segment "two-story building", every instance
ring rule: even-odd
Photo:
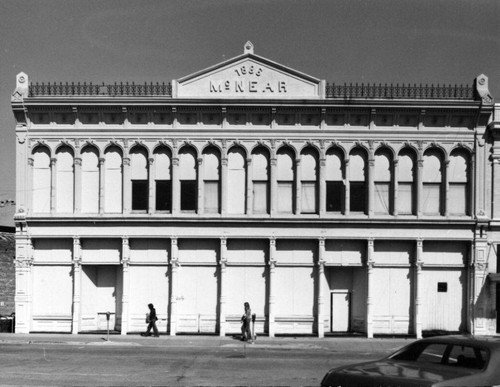
[[[159,326],[162,333],[209,333],[222,335],[239,333],[243,302],[248,301],[257,317],[257,333],[324,335],[331,332],[360,332],[370,337],[377,334],[411,334],[417,336],[434,331],[500,334],[498,283],[500,277],[500,105],[495,108],[485,75],[478,76],[470,86],[376,85],[334,85],[256,55],[249,41],[241,55],[170,83],[144,84],[32,83],[24,73],[18,74],[12,102],[17,134],[16,291],[16,332],[88,332],[106,328],[106,312],[111,312],[111,326],[123,334],[142,331],[148,302],[154,304],[160,317]]]

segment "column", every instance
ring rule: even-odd
[[[325,241],[324,237],[319,239],[318,262],[318,273],[317,279],[318,287],[318,299],[317,304],[318,308],[317,325],[318,323],[317,330],[319,339],[324,337],[324,299],[323,295],[324,289],[324,281],[325,275],[324,270],[325,266],[325,262],[324,258],[325,254]]]
[[[474,251],[474,260],[470,266],[472,282],[471,291],[471,299],[470,308],[472,309],[469,313],[471,324],[471,334],[475,334],[482,335],[489,334],[487,324],[491,315],[495,309],[495,305],[492,306],[490,297],[480,297],[486,283],[486,279],[488,275],[488,246],[485,232],[482,237],[481,233],[478,229],[475,236]],[[488,291],[487,287],[484,291]]]
[[[197,177],[198,196],[197,201],[198,202],[197,209],[197,213],[200,214],[204,214],[204,176],[203,159],[204,158],[201,157],[197,158],[198,167],[197,170],[198,170]]]
[[[422,338],[422,278],[423,256],[423,239],[417,239],[416,251],[415,272],[414,278],[415,280],[414,288],[415,290],[415,330],[416,338],[418,339]]]
[[[102,214],[105,212],[105,162],[105,158],[99,158],[99,213]]]
[[[220,291],[219,324],[219,335],[223,338],[226,334],[226,288],[225,284],[226,280],[227,253],[227,240],[225,237],[221,237],[220,240],[220,279],[219,277],[220,285]]]
[[[270,239],[269,262],[269,289],[268,312],[268,333],[269,337],[275,337],[275,313],[274,309],[275,301],[275,290],[276,292],[274,281],[275,283],[276,259],[276,241],[275,237]]]
[[[319,215],[323,217],[326,213],[326,181],[325,177],[326,173],[326,158],[322,157],[319,161]]]
[[[368,239],[367,258],[367,311],[366,315],[367,337],[369,338],[373,338],[373,281],[372,277],[374,268],[374,263],[373,259],[374,251],[374,239]]]
[[[21,235],[17,231],[16,240],[16,249],[15,272],[16,278],[15,301],[15,311],[16,315],[15,324],[15,333],[29,333],[31,326],[32,277],[32,264],[33,266],[31,239],[26,235],[25,231],[21,231]]]
[[[221,215],[227,215],[228,191],[228,163],[227,152],[224,146],[223,148],[221,158]]]
[[[79,156],[74,159],[74,174],[75,172],[74,181],[74,199],[75,197],[74,211],[76,213],[81,213],[82,181],[82,160]]]
[[[148,195],[148,213],[150,214],[154,213],[156,205],[156,201],[155,172],[155,167],[154,158],[150,157],[152,158],[148,158],[148,188],[149,186]]]
[[[170,273],[171,272],[170,280],[171,284],[171,292],[170,301],[171,305],[170,324],[170,336],[176,336],[177,320],[177,289],[178,271],[180,267],[178,249],[178,242],[177,237],[172,237],[171,242],[171,259],[170,263],[171,267]]]
[[[301,165],[301,160],[300,156],[296,159],[295,164],[295,182],[296,186],[295,197],[295,214],[301,214],[301,208],[302,210],[301,201],[301,180],[302,176]]]
[[[81,296],[81,279],[82,275],[81,260],[81,243],[79,237],[75,236],[73,239],[73,297],[72,320],[72,334],[77,334],[79,331],[80,314]]]
[[[248,215],[252,215],[253,211],[253,176],[252,159],[253,158],[249,157],[245,160],[247,161],[246,166],[246,183],[247,187],[246,192],[246,214]]]
[[[173,150],[172,161],[172,215],[179,215],[180,209],[180,191],[179,168],[179,160],[176,146]]]
[[[122,305],[121,328],[121,335],[125,335],[128,333],[129,317],[129,310],[130,288],[130,253],[129,238],[125,235],[122,239],[122,257],[121,261],[122,267]]]
[[[130,157],[124,157],[123,160],[123,213],[128,215],[131,211],[131,191],[130,168]]]
[[[422,156],[421,151],[418,152],[417,167],[417,199],[416,197],[417,203],[417,217],[421,217],[423,212],[423,160]]]
[[[29,208],[29,213],[33,213],[33,174],[34,160],[31,156],[29,159],[28,157],[27,181],[23,181],[23,187],[27,192],[25,193],[26,197],[26,202],[24,203],[24,207],[25,211]],[[19,210],[23,205],[22,203],[18,203],[16,198],[16,206]],[[22,193],[18,190],[22,188],[17,188],[18,192],[16,196],[22,196]],[[19,178],[17,178],[16,185],[18,184]]]
[[[374,213],[374,195],[375,191],[374,176],[375,164],[375,160],[373,156],[371,149],[369,153],[368,168],[368,217],[372,217]]]
[[[270,212],[272,217],[276,215],[277,211],[277,192],[278,188],[277,179],[277,160],[275,154],[273,150],[270,161],[270,193],[271,207]]]
[[[393,202],[393,215],[397,216],[398,214],[398,176],[399,166],[398,159],[394,159],[393,162],[394,167],[393,170],[393,177],[392,179],[393,183],[392,194],[394,199]],[[413,204],[412,202],[412,206],[413,208]]]
[[[57,175],[56,164],[57,166],[57,159],[55,158],[51,158],[50,162],[51,170],[51,191],[50,195],[51,199],[51,206],[50,206],[52,214],[56,212],[56,202],[57,198],[56,197]]]
[[[444,211],[444,216],[448,217],[449,213],[449,209],[452,204],[449,201],[449,170],[450,160],[448,159],[444,161],[445,165],[444,182],[443,180],[444,188],[444,203],[441,205]]]
[[[349,215],[350,213],[350,173],[349,162],[349,158],[346,158],[345,161],[345,215]]]

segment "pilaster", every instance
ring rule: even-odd
[[[275,303],[275,294],[276,288],[275,284],[276,260],[276,238],[270,238],[269,251],[269,289],[268,312],[268,333],[269,337],[275,337],[275,313],[274,309]]]
[[[226,292],[227,294],[226,285],[226,277],[227,255],[227,239],[224,237],[220,237],[220,259],[219,263],[220,267],[220,292],[219,325],[219,335],[223,338],[226,334],[226,298],[227,300]]]
[[[324,299],[323,295],[324,289],[324,280],[325,274],[324,270],[325,266],[325,262],[324,258],[325,254],[325,241],[324,237],[319,239],[318,254],[318,260],[317,283],[318,294],[317,307],[318,305],[317,314],[317,333],[319,338],[324,338]]]
[[[82,275],[81,260],[81,242],[79,236],[74,236],[73,239],[73,297],[72,320],[72,334],[77,334],[80,330],[79,326],[81,315],[81,279]]]
[[[178,272],[180,268],[179,256],[178,251],[178,241],[177,237],[171,237],[171,257],[170,264],[171,268],[170,272],[171,292],[170,301],[171,305],[170,324],[170,336],[176,336],[177,320],[177,295],[178,291],[177,290]]]
[[[373,327],[373,282],[372,276],[373,278],[374,263],[373,259],[374,253],[374,239],[368,239],[367,244],[367,310],[366,317],[367,337],[372,339],[374,334]]]
[[[417,339],[422,338],[422,289],[422,278],[423,256],[423,239],[417,239],[416,244],[415,271],[414,277],[415,281],[414,287],[415,291],[415,332]]]
[[[129,317],[129,310],[130,288],[130,273],[129,269],[130,265],[130,251],[129,240],[128,236],[122,236],[122,255],[121,259],[122,269],[122,284],[123,288],[122,293],[122,305],[121,328],[121,335],[125,335],[128,333]]]

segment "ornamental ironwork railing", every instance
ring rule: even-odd
[[[29,96],[33,97],[38,96],[163,96],[172,97],[172,88],[171,83],[146,83],[142,84],[128,83],[101,84],[85,83],[64,83],[46,83],[36,84],[31,83],[29,87]]]
[[[471,86],[465,85],[417,85],[389,85],[363,84],[359,85],[357,84],[345,84],[341,85],[331,84],[327,84],[326,89],[326,98],[335,98],[352,99],[356,98],[363,99],[449,99],[470,100],[474,100],[474,90]]]

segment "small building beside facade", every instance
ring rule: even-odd
[[[163,334],[202,333],[223,335],[238,333],[245,300],[257,315],[256,332],[269,335],[358,332],[371,337],[378,334],[408,334],[420,337],[427,332],[469,332],[479,335],[500,333],[500,254],[500,107],[492,101],[486,75],[479,75],[471,86],[375,85],[334,85],[256,55],[251,42],[246,44],[242,55],[170,83],[144,84],[32,83],[24,72],[19,74],[12,100],[17,135],[16,262],[16,332],[88,332],[106,329],[106,313],[111,312],[111,327],[123,334],[143,331],[148,302],[156,305],[160,330]]]

